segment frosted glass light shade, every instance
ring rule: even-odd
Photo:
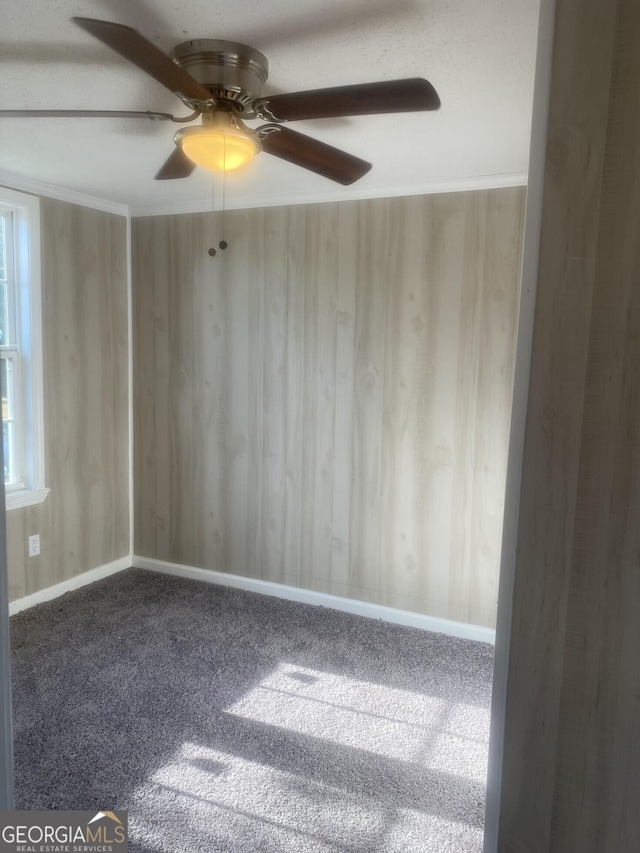
[[[174,138],[176,144],[181,146],[185,155],[198,165],[212,171],[229,171],[245,165],[260,151],[260,146],[256,135],[231,113],[218,112],[203,116],[203,126],[185,128],[178,131]]]

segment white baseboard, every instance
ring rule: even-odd
[[[231,587],[316,606],[322,606],[388,622],[495,645],[495,631],[489,628],[412,612],[377,604],[296,587],[149,558],[135,556],[125,557],[93,569],[57,584],[9,603],[9,614],[13,615],[21,611],[53,599],[129,568],[133,566],[185,578]]]
[[[9,603],[9,614],[13,615],[26,609],[61,596],[68,592],[72,591],[122,571],[131,567],[132,563],[131,557],[127,556],[100,566],[52,586],[13,601]]]
[[[406,611],[381,605],[266,581],[148,558],[133,555],[132,562],[135,567],[172,575],[245,590],[284,599],[317,606],[322,606],[388,622],[491,644],[495,644],[495,630],[489,628]]]

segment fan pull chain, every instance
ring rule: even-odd
[[[225,171],[223,169],[222,176],[222,238],[218,244],[220,250],[225,250],[228,244],[225,238],[225,192],[226,188]],[[211,203],[212,221],[215,231],[215,215],[214,192],[214,177],[212,173],[211,182]],[[218,253],[213,246],[208,250],[208,254],[213,257]],[[223,163],[226,162],[226,143],[223,141]]]
[[[214,177],[212,173],[211,178],[211,212],[212,232],[216,231],[215,230],[215,216],[214,193]],[[208,249],[209,256],[213,257],[217,254],[216,250],[213,246]]]
[[[224,170],[222,174],[222,238],[219,244],[219,248],[222,250],[226,249],[228,244],[225,239],[225,200],[226,178],[226,170]],[[226,166],[226,137],[223,146],[225,161]]]

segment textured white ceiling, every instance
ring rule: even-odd
[[[0,109],[92,109],[153,110],[186,115],[183,104],[152,79],[72,23],[74,14],[132,25],[165,52],[187,39],[222,38],[247,43],[266,54],[271,70],[262,94],[418,76],[425,77],[436,87],[443,104],[438,112],[298,122],[293,127],[373,163],[373,169],[349,189],[265,154],[225,179],[225,204],[228,208],[324,199],[409,194],[447,186],[510,183],[527,172],[539,0],[289,0],[153,0],[0,0]],[[39,182],[129,206],[133,212],[208,208],[221,202],[222,181],[197,168],[187,180],[156,182],[153,176],[173,149],[172,135],[179,125],[139,119],[0,119],[0,178]]]

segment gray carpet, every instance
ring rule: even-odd
[[[159,853],[258,853],[410,853],[481,852],[493,648],[484,644],[451,638],[342,613],[135,569],[11,617],[12,640],[16,809],[128,809],[131,850]]]

